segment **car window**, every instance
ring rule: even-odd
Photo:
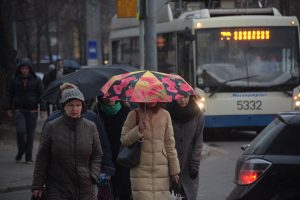
[[[266,149],[276,136],[283,128],[285,125],[282,121],[277,118],[276,118],[265,128],[260,132],[258,136],[255,137],[255,138],[250,144],[245,151],[244,154],[264,154],[266,150]]]
[[[286,126],[278,135],[274,140],[267,150],[267,154],[272,155],[300,155],[300,134],[299,129],[300,131],[300,126],[294,126],[288,125],[290,126]]]

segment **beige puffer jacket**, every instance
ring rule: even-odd
[[[169,114],[165,109],[160,109],[155,113],[147,109],[146,114],[142,110],[138,109],[139,116],[139,120],[142,120],[145,116],[146,128],[143,134],[139,133],[136,117],[136,112],[131,110],[123,126],[121,139],[122,145],[128,146],[132,144],[141,137],[144,136],[144,141],[142,145],[141,160],[140,164],[136,167],[131,169],[130,175],[133,197],[134,200],[164,200],[169,198],[169,187],[170,175],[174,175],[180,173],[180,168],[176,150],[174,136],[171,119]]]

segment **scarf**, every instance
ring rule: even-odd
[[[187,106],[186,107],[182,107],[175,102],[177,101],[172,102],[171,104],[167,105],[167,109],[169,112],[171,116],[172,120],[180,124],[183,124],[189,121],[195,117],[200,111],[199,107],[198,106],[195,102],[194,100],[190,99],[190,100]]]
[[[121,108],[121,106],[120,102],[116,102],[115,105],[111,106],[105,104],[101,102],[100,103],[100,110],[102,111],[108,116],[114,115],[118,113]]]

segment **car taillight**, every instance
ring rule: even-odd
[[[237,184],[240,185],[246,185],[251,184],[259,179],[263,174],[271,165],[271,163],[265,160],[259,159],[252,159],[245,161],[240,168],[237,180]]]

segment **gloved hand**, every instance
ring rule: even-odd
[[[96,183],[98,187],[109,184],[109,181],[110,177],[104,173],[101,173],[99,177],[98,178]]]
[[[175,174],[177,175],[171,175],[170,178],[173,183],[178,184],[179,182],[179,175]]]
[[[42,191],[43,193],[42,189],[38,190],[33,190],[32,193],[31,200],[37,200],[42,198]]]

